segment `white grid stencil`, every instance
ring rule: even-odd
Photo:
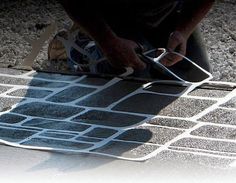
[[[198,85],[190,85],[182,86],[164,81],[160,81],[156,83],[149,83],[124,80],[117,78],[94,78],[90,76],[72,76],[55,74],[39,73],[33,71],[15,75],[5,73],[0,75],[0,126],[0,143],[23,148],[74,153],[89,153],[103,155],[126,160],[143,161],[153,157],[165,150],[184,152],[217,157],[236,159],[236,142],[235,138],[236,128],[236,113],[235,104],[236,91],[234,83],[216,82],[211,81],[207,83],[217,86],[224,85],[231,89],[221,90],[198,88],[193,91]],[[213,118],[219,114],[224,118]],[[231,102],[230,106],[225,105]],[[160,105],[156,102],[160,101]]]

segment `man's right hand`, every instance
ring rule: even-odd
[[[109,61],[112,65],[113,66],[118,68],[131,67],[134,69],[138,70],[142,70],[145,69],[146,65],[138,56],[135,51],[138,47],[138,45],[133,41],[118,37],[115,37],[115,38],[102,43],[103,44],[99,44],[104,54]]]
[[[94,40],[98,43],[103,53],[113,66],[121,68],[127,67],[131,67],[137,70],[141,70],[145,68],[145,63],[142,62],[136,53],[135,50],[138,46],[136,43],[130,40],[124,39],[116,35],[110,27],[106,22],[101,15],[100,11],[97,11],[97,7],[91,7],[89,3],[86,1],[81,2],[83,5],[78,7],[76,4],[78,2],[75,0],[69,2],[65,0],[60,0],[62,4],[72,19],[77,23],[80,28]],[[89,14],[86,12],[90,12]]]

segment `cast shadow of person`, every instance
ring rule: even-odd
[[[148,117],[142,114],[148,113],[154,115],[162,113],[164,109],[172,104],[179,97],[164,97],[153,93],[150,96],[144,91],[131,96],[114,106],[111,111],[105,111],[99,107],[92,108],[79,105],[67,105],[72,101],[77,99],[79,92],[84,93],[83,100],[90,100],[95,94],[86,96],[93,88],[81,82],[89,78],[84,76],[71,76],[37,72],[32,74],[25,73],[11,76],[8,74],[0,76],[5,80],[5,85],[0,85],[3,92],[0,97],[3,102],[1,103],[0,124],[0,131],[2,142],[9,145],[15,145],[19,144],[34,149],[50,151],[53,149],[56,151],[51,153],[51,158],[36,165],[29,169],[29,172],[56,167],[60,171],[83,171],[89,169],[93,169],[113,161],[118,157],[125,158],[129,160],[141,160],[143,157],[159,148],[158,144],[146,146],[146,143],[156,143],[152,140],[157,136],[162,134],[154,134],[151,128],[143,128],[139,126],[146,122]],[[132,85],[136,81],[118,81],[120,82],[128,82],[123,86]],[[152,100],[155,95],[161,97],[162,101],[157,105],[156,103],[160,98]],[[178,87],[178,93],[186,89],[185,87]],[[105,95],[99,99],[95,96],[98,102],[104,99]],[[97,78],[90,77],[91,81]],[[56,100],[47,100],[52,97]],[[121,90],[127,90],[127,88],[121,88]],[[147,106],[147,102],[153,105]],[[140,115],[134,115],[135,111]],[[111,158],[105,158],[106,154]],[[91,150],[86,152],[86,148]],[[128,92],[124,97],[131,93]],[[115,93],[111,94],[116,96]],[[100,157],[99,155],[105,155]],[[84,79],[79,78],[84,77]]]

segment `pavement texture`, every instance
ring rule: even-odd
[[[201,86],[190,92],[185,89],[189,87],[176,84],[155,83],[145,87],[148,82],[140,81],[132,81],[116,77],[110,78],[81,75],[66,75],[29,71],[22,71],[2,68],[0,74],[0,138],[2,143],[18,147],[73,153],[89,153],[136,161],[143,161],[158,156],[165,151],[179,153],[193,153],[194,155],[211,156],[224,159],[236,159],[236,117],[235,100],[236,92],[234,83],[208,82],[209,87]]]
[[[18,70],[9,68],[22,68],[22,63],[28,60],[33,59],[33,68],[38,70],[61,71],[68,71],[68,63],[59,61],[49,62],[47,52],[49,42],[57,32],[66,27],[71,26],[72,22],[56,0],[2,0],[0,4],[0,138],[0,176],[3,183],[42,181],[46,183],[73,182],[145,182],[216,182],[236,182],[236,97],[235,82],[236,30],[235,11],[236,5],[234,0],[218,0],[207,16],[200,25],[213,69],[214,80],[229,81],[235,83],[209,82],[209,86],[201,86],[186,94],[186,86],[157,83],[145,88],[142,86],[147,82],[124,80],[117,78],[111,78],[77,75],[71,75],[51,74],[43,72]],[[41,37],[56,21],[57,27],[44,41],[40,41]],[[132,160],[122,161],[117,159]]]

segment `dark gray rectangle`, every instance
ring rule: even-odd
[[[6,113],[2,115],[0,115],[0,122],[3,123],[7,123],[12,124],[20,122],[26,119],[26,117],[21,116],[13,114]]]
[[[95,77],[91,77],[87,76],[86,78],[78,82],[78,83],[82,84],[91,85],[100,86],[105,85],[108,81],[109,83],[109,79]]]
[[[37,72],[38,73],[33,73],[31,76],[35,78],[49,79],[52,80],[68,81],[72,81],[79,78],[79,76],[67,75],[63,74],[65,75],[53,73],[49,73]]]
[[[117,113],[102,111],[95,110],[91,110],[83,114],[76,117],[77,118],[72,119],[72,121],[78,122],[82,122],[84,123],[100,125],[116,127],[124,127],[134,125],[139,123],[145,119],[145,117],[138,116],[126,114]]]
[[[96,90],[94,88],[90,88],[77,86],[73,86],[71,87],[70,87],[54,95],[48,99],[47,100],[49,101],[61,103],[64,103],[73,101],[90,93]]]
[[[64,119],[77,114],[84,110],[83,109],[78,107],[74,107],[61,105],[52,104],[37,102],[34,102],[30,103],[24,104],[14,109],[13,108],[13,112],[31,116],[41,117],[57,119]]]
[[[58,133],[44,132],[45,133],[41,133],[39,136],[45,137],[49,137],[61,139],[69,139],[75,137],[73,135],[61,133],[59,131]]]
[[[96,128],[91,131],[83,135],[85,136],[92,137],[103,138],[107,138],[115,134],[117,131],[112,129],[104,128]]]
[[[92,147],[94,145],[85,143],[77,142],[73,142],[61,140],[50,139],[40,138],[32,138],[34,139],[30,139],[30,140],[23,143],[21,144],[26,145],[41,147],[57,148],[62,149],[69,150],[67,149],[74,150],[81,150]]]
[[[26,138],[27,138],[33,135],[38,132],[25,130],[20,129],[8,128],[0,128],[0,137],[3,141],[4,140],[11,142],[17,142],[25,139]]]
[[[79,105],[93,107],[106,107],[124,97],[137,89],[142,85],[139,83],[125,81],[121,81],[117,83],[85,99],[77,103]]]
[[[163,84],[159,83],[161,84],[154,84],[147,88],[146,90],[159,93],[170,94],[178,94],[184,91],[186,88],[187,87],[183,86]]]
[[[70,131],[81,132],[89,128],[90,127],[89,125],[85,125],[73,123],[61,121],[49,120],[37,118],[38,119],[34,119],[27,121],[21,125],[23,126],[32,127],[36,127],[45,129],[58,130],[63,130]]]
[[[76,139],[76,140],[81,141],[90,142],[94,142],[94,143],[102,141],[102,139],[98,139],[90,137],[87,137],[81,136],[77,138]]]

